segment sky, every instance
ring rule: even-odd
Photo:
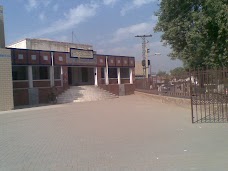
[[[163,33],[154,33],[153,29],[156,24],[158,19],[154,14],[159,8],[159,0],[0,0],[0,5],[3,5],[4,9],[4,15],[6,42],[7,45],[25,38],[42,38],[67,42],[72,42],[72,37],[74,43],[90,44],[97,53],[111,55],[134,56],[138,62],[142,60],[142,39],[134,36],[139,35],[152,34],[154,37],[148,38],[150,51],[149,58],[151,60],[152,72],[158,72],[159,70],[166,71],[182,65],[182,62],[177,60],[173,61],[167,56],[172,50],[168,47],[164,47],[160,37]],[[155,55],[155,53],[159,53],[162,55]]]

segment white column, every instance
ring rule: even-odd
[[[108,57],[106,55],[106,61],[105,74],[105,84],[108,85],[109,83],[108,70]]]
[[[130,78],[130,84],[133,84],[133,69],[131,68],[129,68]]]
[[[60,74],[61,81],[61,85],[63,88],[63,69],[61,65],[61,76]]]
[[[55,84],[54,75],[54,54],[55,53],[51,52],[51,61],[50,74],[50,80],[51,86],[52,88]]]
[[[120,72],[120,68],[117,68],[118,81],[118,84],[121,84],[121,77]]]
[[[96,66],[94,69],[94,77],[95,81],[94,79],[94,85],[97,86],[98,86],[98,77],[97,70],[98,70]]]
[[[50,80],[51,86],[52,88],[55,84],[54,83],[54,66],[50,66]]]
[[[29,88],[33,88],[33,75],[32,66],[28,66],[28,76],[29,84]]]

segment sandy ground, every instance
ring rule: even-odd
[[[228,171],[228,124],[192,124],[190,110],[172,105],[159,103],[146,96],[134,95],[122,97],[103,101],[78,103],[32,108],[0,113],[0,171],[77,171],[132,171],[142,171],[146,170],[167,171]]]

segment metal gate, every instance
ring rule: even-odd
[[[227,69],[223,69],[203,70],[199,69],[190,72],[190,82],[191,102],[192,122],[195,123],[221,123],[228,122],[228,71]]]

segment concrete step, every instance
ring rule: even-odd
[[[119,97],[117,96],[99,88],[94,86],[74,86],[72,87],[57,97],[58,104],[59,103],[65,103],[78,102],[95,101],[106,99],[115,98]]]

